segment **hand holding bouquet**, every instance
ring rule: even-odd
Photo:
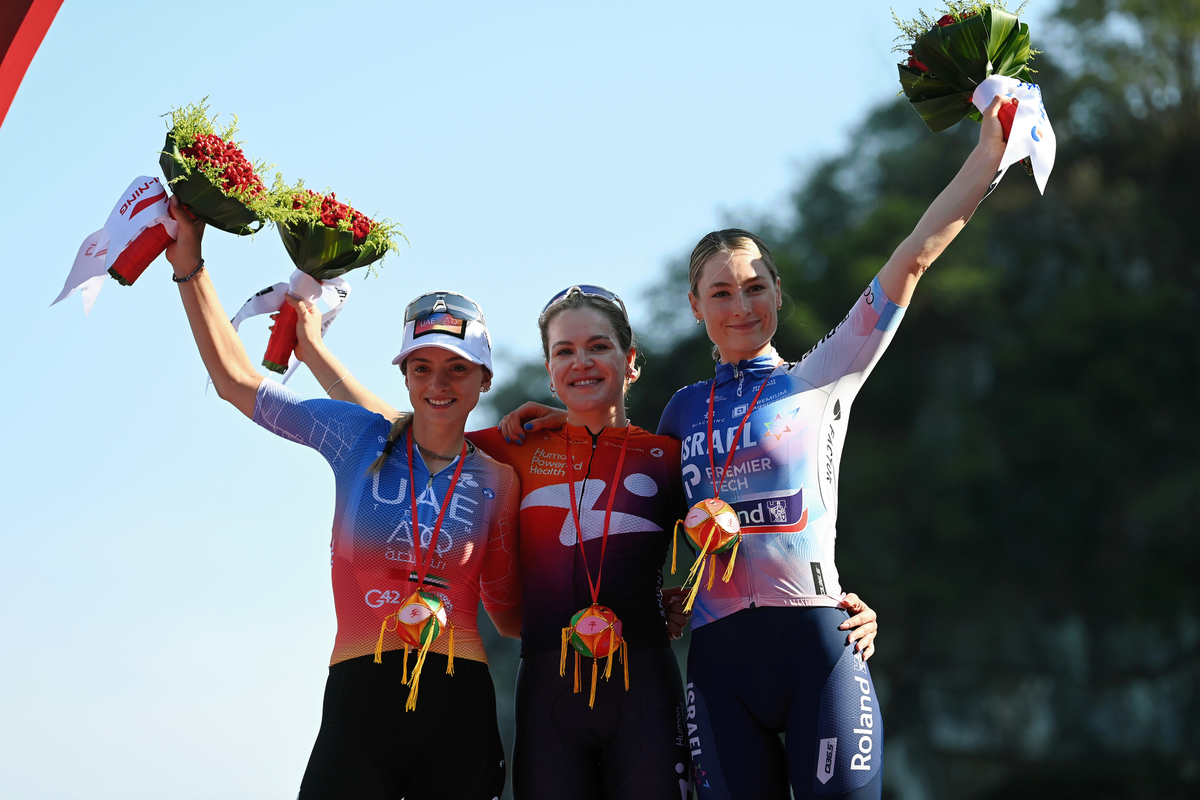
[[[340,277],[349,271],[373,264],[397,248],[397,237],[403,237],[398,225],[386,220],[373,220],[351,206],[338,200],[335,193],[322,194],[305,189],[302,182],[290,190],[290,208],[277,224],[284,246],[296,268],[288,282],[274,285],[252,298],[238,315],[237,321],[256,314],[279,312],[262,364],[274,372],[286,373],[292,360],[296,341],[297,312],[284,299],[285,291],[322,306],[322,332],[326,329],[338,312],[350,289]]]
[[[1025,4],[1010,14],[1001,0],[989,3],[978,0],[951,0],[937,20],[921,11],[919,18],[905,22],[892,15],[901,32],[895,52],[905,53],[908,59],[897,66],[903,92],[931,131],[943,131],[965,118],[981,121],[981,113],[997,95],[1010,100],[1000,108],[1000,121],[1008,147],[1001,163],[1001,176],[1008,165],[1028,158],[1027,166],[1042,192],[1054,161],[1055,141],[1038,88],[1033,82],[1029,63],[1037,52],[1031,48],[1028,26],[1017,19]]]
[[[204,102],[170,111],[171,125],[159,162],[169,187],[187,207],[190,214],[216,228],[240,235],[256,232],[265,222],[278,220],[290,201],[290,194],[278,174],[273,187],[268,190],[260,176],[266,166],[250,162],[232,137],[236,131],[236,119],[218,132]],[[168,207],[166,186],[156,177],[140,176],[128,187],[114,207],[103,227],[85,239],[57,302],[77,290],[83,290],[85,314],[94,302],[106,272],[123,285],[131,285],[176,236],[176,224]]]

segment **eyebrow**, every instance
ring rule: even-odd
[[[433,363],[433,360],[429,358],[417,356],[411,356],[408,360],[429,363]],[[445,360],[446,362],[457,361],[465,361],[468,359],[453,353],[450,357]]]
[[[597,334],[590,337],[586,340],[586,343],[590,343],[598,340],[602,340],[610,342],[613,342],[613,338],[605,334]],[[562,345],[570,345],[575,344],[571,341],[567,340],[559,340],[553,344],[553,347],[558,347]]]

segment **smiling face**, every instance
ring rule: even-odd
[[[706,260],[695,288],[688,294],[694,316],[704,322],[708,335],[719,351],[722,363],[734,363],[772,352],[771,342],[778,325],[777,312],[783,302],[779,279],[771,277],[770,270],[756,247],[751,245],[746,249],[718,252]]]
[[[483,367],[441,347],[423,347],[409,353],[404,363],[406,383],[414,413],[424,423],[436,426],[448,426],[463,430],[469,413],[477,405],[481,391],[491,383]]]
[[[587,427],[595,432],[606,426],[623,426],[627,424],[624,412],[624,395],[628,380],[632,378],[636,349],[621,350],[616,332],[606,317],[594,309],[583,307],[565,309],[555,315],[548,325],[548,372],[558,396],[566,405],[570,424]]]

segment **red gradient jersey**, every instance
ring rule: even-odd
[[[470,440],[498,460],[515,468],[521,484],[519,557],[523,599],[522,656],[560,649],[562,632],[574,613],[593,603],[570,508],[567,474],[566,435],[570,435],[573,476],[587,563],[593,581],[601,574],[599,603],[612,608],[623,623],[623,634],[631,647],[669,647],[659,596],[664,564],[674,523],[685,511],[679,465],[680,442],[632,426],[620,480],[613,479],[626,430],[608,427],[594,437],[587,429],[568,426],[561,431],[532,433],[519,445],[509,444],[496,428],[467,434]],[[606,507],[615,490],[603,573],[600,558]]]
[[[398,610],[416,587],[413,552],[413,518],[406,437],[399,442],[378,474],[365,474],[382,450],[392,424],[383,417],[352,404],[326,399],[306,400],[269,379],[258,389],[253,421],[282,437],[313,447],[325,457],[335,474],[336,492],[331,549],[332,583],[338,626],[331,663],[373,653],[384,618]],[[437,538],[425,583],[447,600],[455,636],[455,656],[487,662],[476,624],[480,598],[487,610],[505,610],[521,603],[516,551],[516,518],[518,483],[512,469],[477,451],[467,456]],[[448,492],[458,459],[432,475],[418,456],[413,464],[417,498],[417,520],[423,557],[428,551],[437,517]],[[385,651],[404,647],[394,632],[384,638]],[[442,635],[430,649],[446,654],[450,637]]]

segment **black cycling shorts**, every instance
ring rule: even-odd
[[[405,712],[409,688],[401,683],[404,650],[385,651],[381,664],[374,664],[372,654],[332,664],[325,690],[321,725],[301,784],[299,800],[492,800],[502,794],[505,776],[504,756],[497,724],[495,692],[486,663],[456,658],[454,676],[445,675],[447,657],[430,652],[423,666],[416,709]],[[415,652],[409,653],[409,668],[415,665]]]
[[[758,607],[741,610],[692,631],[686,690],[688,739],[699,800],[740,799],[769,800],[789,798],[789,784],[796,800],[811,798],[853,798],[859,800],[881,797],[883,730],[879,706],[867,664],[846,644],[847,632],[837,628],[849,615],[841,608]]]
[[[559,652],[547,652],[522,658],[517,680],[513,788],[516,800],[686,800],[689,788],[688,756],[683,728],[682,690],[678,664],[670,648],[629,649],[630,691],[625,690],[622,664],[615,660],[610,681],[599,675],[594,708],[588,708],[592,659],[580,658],[581,693],[574,693],[574,650],[569,651],[565,678],[559,676]]]

